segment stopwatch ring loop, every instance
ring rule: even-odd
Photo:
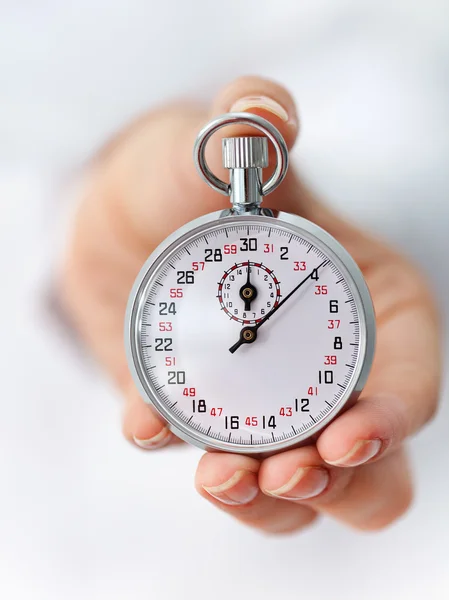
[[[195,142],[194,149],[194,158],[195,164],[200,175],[214,190],[224,195],[230,195],[231,191],[231,186],[213,174],[206,161],[205,154],[206,145],[213,134],[223,127],[236,124],[245,124],[253,127],[264,133],[272,143],[276,152],[277,162],[275,170],[269,179],[262,184],[261,191],[262,196],[266,196],[277,188],[281,183],[286,175],[288,167],[288,150],[284,139],[275,126],[265,119],[257,115],[242,112],[240,113],[229,113],[221,115],[210,122],[201,130]]]

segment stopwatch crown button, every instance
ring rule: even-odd
[[[233,169],[264,168],[268,166],[268,143],[266,137],[235,137],[223,139],[222,144],[223,167]]]

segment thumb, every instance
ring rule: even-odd
[[[112,209],[132,235],[135,244],[139,244],[143,258],[168,235],[185,223],[203,214],[229,207],[229,200],[213,190],[201,179],[196,171],[192,157],[193,144],[199,131],[209,119],[226,112],[246,111],[262,116],[279,129],[289,147],[293,146],[298,130],[298,124],[295,106],[290,94],[276,83],[256,77],[246,77],[236,80],[219,92],[209,111],[185,104],[179,104],[150,113],[118,138],[118,143],[99,167],[101,171],[101,195],[106,203],[108,212]],[[207,158],[212,170],[220,177],[226,180],[226,175],[221,165],[221,137],[257,134],[254,129],[244,125],[236,125],[220,130],[208,143]],[[274,156],[269,165],[274,167]]]

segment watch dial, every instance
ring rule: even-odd
[[[252,446],[263,452],[264,445],[287,441],[317,430],[322,422],[339,409],[350,391],[360,355],[360,299],[354,284],[331,251],[309,233],[299,234],[285,226],[245,221],[229,223],[195,234],[160,263],[145,287],[138,314],[137,344],[143,380],[155,403],[169,419],[194,435],[198,432],[222,444]]]

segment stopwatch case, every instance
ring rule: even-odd
[[[231,210],[217,211],[202,216],[186,224],[167,237],[152,253],[141,268],[130,294],[125,317],[125,345],[128,364],[134,381],[144,401],[153,406],[163,419],[172,433],[183,440],[207,451],[219,451],[264,457],[309,444],[314,441],[326,426],[356,402],[367,380],[374,357],[376,332],[374,308],[368,288],[359,267],[343,246],[321,227],[299,216],[284,212],[258,208],[249,213],[236,214]],[[197,234],[222,226],[227,222],[243,224],[244,220],[286,227],[299,235],[312,236],[327,248],[328,253],[334,257],[342,271],[355,285],[355,293],[359,295],[360,345],[359,357],[351,384],[339,402],[339,407],[324,418],[313,428],[305,433],[287,441],[265,444],[262,452],[259,446],[240,445],[213,440],[199,432],[192,430],[170,412],[157,396],[150,386],[140,354],[138,341],[139,333],[138,315],[145,300],[145,291],[155,275],[159,266],[186,241]]]

